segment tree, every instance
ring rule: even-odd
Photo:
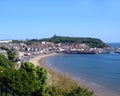
[[[69,37],[59,36],[54,35],[54,36],[50,38],[42,39],[39,41],[48,41],[56,43],[79,43],[88,45],[90,47],[94,48],[95,47],[100,48],[107,47],[109,46],[102,41],[102,40],[95,38],[81,38],[83,37],[80,38],[76,37],[78,38],[73,37]]]
[[[14,52],[7,48],[3,46],[0,48],[7,51],[8,59],[12,61],[14,61],[15,57],[15,52]]]
[[[5,56],[0,54],[0,66],[2,66],[6,68],[9,68],[13,66],[13,63],[6,58]]]
[[[38,67],[36,67],[31,63],[26,62],[28,63],[23,63],[20,69],[19,70],[11,69],[5,71],[1,73],[0,74],[0,82],[9,88],[14,91],[19,95],[21,96],[25,95],[30,96],[48,96],[47,91],[46,83],[47,75],[46,71],[42,68]]]
[[[12,61],[14,61],[15,57],[15,53],[10,50],[7,51],[8,55],[8,59]]]

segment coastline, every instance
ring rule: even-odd
[[[49,57],[49,56],[60,55],[56,53],[52,53],[50,54],[46,54],[37,56],[29,60],[31,61],[28,61],[32,63],[36,66],[39,66],[47,70],[48,71],[48,81],[51,85],[52,82],[50,82],[55,80],[50,80],[49,78],[52,78],[53,79],[51,75],[50,76],[49,71],[51,74],[51,72],[56,75],[57,73],[57,76],[61,77],[70,81],[71,83],[71,80],[73,84],[74,83],[82,87],[87,88],[88,88],[88,90],[94,91],[87,86],[84,84],[83,84],[80,82],[72,78],[71,79],[71,75],[70,78],[67,74],[67,77],[64,73],[58,72],[58,71],[51,68],[47,66],[46,67],[45,60],[45,59]],[[94,95],[92,96],[100,96],[102,95],[98,95],[94,93]]]
[[[58,54],[56,53],[50,53],[52,54],[47,54],[39,55],[33,58],[31,58],[29,62],[33,63],[36,67],[37,66],[45,67],[44,60],[46,58],[50,56],[53,56]]]
[[[112,95],[108,93],[106,95],[106,92],[102,90],[100,90],[101,87],[102,89],[102,87],[98,85],[93,82],[92,81],[90,85],[89,83],[84,81],[85,80],[79,79],[78,81],[78,78],[74,78],[74,76],[72,79],[70,75],[70,78],[68,77],[66,78],[69,78],[69,80],[74,80],[78,85],[82,87],[87,88],[90,90],[94,91],[94,95],[92,96],[112,96]],[[50,57],[48,56],[60,55],[56,53],[52,53],[50,54],[40,55],[31,59],[30,58],[30,62],[34,64],[35,66],[39,66],[45,68],[48,72],[49,73],[51,72],[55,74],[59,74],[59,76],[63,75],[63,77],[65,73],[61,74],[63,73],[58,72],[58,71],[53,69],[53,68],[48,67],[50,66],[46,66],[45,62],[45,58]],[[48,73],[49,77],[48,75],[48,80],[49,84],[52,84],[52,81],[55,81],[50,79],[51,77],[53,79],[51,75],[49,74]],[[97,89],[95,88],[98,87]]]

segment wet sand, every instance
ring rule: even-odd
[[[108,90],[104,89],[105,88],[101,86],[96,84],[93,82],[90,83],[85,81],[86,80],[83,80],[79,78],[74,78],[73,76],[73,80],[76,80],[80,86],[85,87],[89,89],[94,91],[94,96],[119,96],[114,94],[116,93],[109,92]],[[45,58],[50,57],[48,56],[59,55],[56,53],[52,53],[50,54],[40,55],[31,59],[30,62],[34,64],[36,66],[40,66],[48,70],[49,69],[51,69],[50,66],[46,66],[45,62]],[[58,71],[53,69],[55,68],[51,68],[54,70],[53,71],[57,72]]]
[[[32,63],[36,66],[46,67],[44,63],[44,59],[50,56],[53,56],[58,54],[56,53],[52,53],[50,54],[46,54],[37,56],[29,60],[31,61],[28,61]]]

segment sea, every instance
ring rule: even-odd
[[[112,54],[94,54],[90,55],[78,54],[65,54],[57,55],[46,58],[45,62],[48,67],[53,68],[53,69],[65,74],[72,76],[75,80],[84,84],[89,87],[97,93],[102,95],[99,96],[120,96],[120,54],[119,54],[112,52],[110,53]],[[120,43],[108,43],[108,45],[114,48],[118,48],[120,47]]]

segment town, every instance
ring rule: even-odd
[[[33,45],[28,45],[24,43],[12,43],[12,40],[5,40],[7,41],[3,40],[5,41],[0,41],[0,47],[5,47],[13,51],[14,53],[15,51],[17,61],[18,60],[22,60],[24,62],[29,60],[29,58],[33,58],[35,56],[42,54],[58,53],[61,54],[106,54],[110,53],[111,48],[110,47],[100,48],[92,48],[85,44],[77,43],[68,44],[58,43],[44,41],[32,44]],[[0,49],[0,53],[6,56],[7,58],[7,54],[6,50],[4,50]]]
[[[111,52],[118,53],[120,53],[120,48],[112,48],[108,46],[108,47],[99,48],[95,47],[93,48],[87,45],[88,44],[78,43],[57,43],[45,41],[38,42],[34,42],[31,44],[27,44],[26,41],[22,42],[16,43],[11,40],[2,40],[4,41],[0,41],[0,54],[5,55],[1,58],[5,57],[4,56],[9,59],[8,60],[10,63],[11,61],[14,62],[13,65],[15,69],[19,70],[22,66],[24,64],[26,64],[27,62],[31,62],[30,60],[34,59],[40,56],[45,56],[49,55],[50,57],[50,55],[55,53],[55,55],[58,54],[58,55],[61,54],[83,54],[87,55],[104,54],[111,54]],[[10,59],[10,57],[8,57],[13,55],[11,54],[12,53],[14,53],[14,56],[15,58]],[[13,93],[13,91],[11,90],[8,91],[11,93]],[[3,86],[1,87],[8,88],[4,86]],[[18,95],[14,95],[12,96],[16,96]],[[10,51],[11,53],[8,53]],[[8,68],[10,67],[8,66],[7,66]],[[30,64],[32,63],[28,63],[29,64]],[[2,70],[1,72],[3,72]],[[3,94],[2,92],[1,94]],[[14,94],[16,94],[15,92]]]

